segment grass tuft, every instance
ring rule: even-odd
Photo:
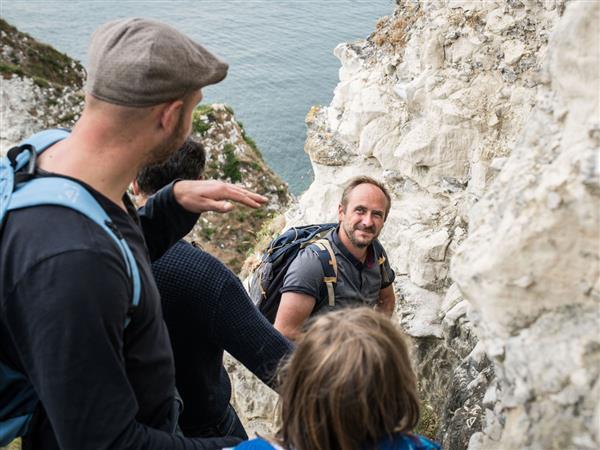
[[[242,180],[240,169],[240,162],[235,154],[235,148],[233,144],[229,143],[224,146],[223,150],[225,157],[225,162],[223,166],[223,173],[224,177],[229,179],[232,183],[239,182]]]

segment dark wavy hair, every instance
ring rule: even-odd
[[[206,161],[206,153],[202,144],[189,138],[168,160],[161,164],[146,167],[139,171],[136,180],[141,193],[147,195],[152,195],[166,185],[177,179],[194,180],[200,178],[204,170]]]
[[[331,312],[316,318],[301,337],[293,354],[280,373],[281,389],[281,427],[276,436],[276,441],[286,449],[303,450],[361,450],[375,447],[377,442],[397,432],[409,432],[418,424],[419,412],[416,378],[411,365],[408,348],[403,335],[391,320],[370,308],[362,307]]]

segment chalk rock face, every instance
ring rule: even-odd
[[[334,53],[341,60],[340,79],[330,106],[313,108],[307,116],[308,133],[305,149],[312,159],[315,181],[286,216],[288,226],[334,220],[344,183],[355,175],[369,175],[384,181],[392,193],[392,209],[381,237],[396,274],[397,319],[412,340],[422,396],[437,420],[437,437],[446,449],[594,448],[599,445],[598,375],[600,340],[598,320],[599,280],[599,97],[599,6],[596,2],[530,1],[450,1],[400,2],[391,16],[380,19],[373,34],[366,40],[338,46]]]
[[[490,432],[492,427],[483,428],[485,435],[475,436],[476,448],[491,448],[495,441],[499,448],[597,448],[598,417],[594,415],[600,393],[597,381],[600,375],[600,338],[598,316],[600,297],[599,229],[600,217],[600,78],[600,5],[592,2],[575,2],[568,6],[551,39],[543,85],[538,89],[535,108],[518,142],[499,175],[482,200],[470,210],[470,232],[453,260],[452,275],[467,299],[480,313],[480,341],[492,350],[497,369],[500,401],[494,409],[498,421],[505,424],[500,437]]]

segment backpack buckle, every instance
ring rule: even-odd
[[[36,148],[29,144],[23,144],[23,145],[11,148],[7,153],[7,156],[13,168],[18,171],[15,173],[14,182],[14,186],[22,182],[28,181],[34,177],[36,165],[37,155]],[[18,166],[20,162],[18,157],[24,152],[29,152],[29,157],[26,161],[26,167],[22,170],[18,170]]]

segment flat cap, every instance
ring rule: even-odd
[[[227,73],[228,65],[220,60],[203,47],[172,27],[160,22],[139,18],[128,18],[114,21],[104,24],[93,33],[88,53],[87,78],[85,88],[86,92],[101,100],[118,105],[136,107],[146,107],[181,98],[189,92],[197,90],[208,85],[217,83],[224,79]]]

